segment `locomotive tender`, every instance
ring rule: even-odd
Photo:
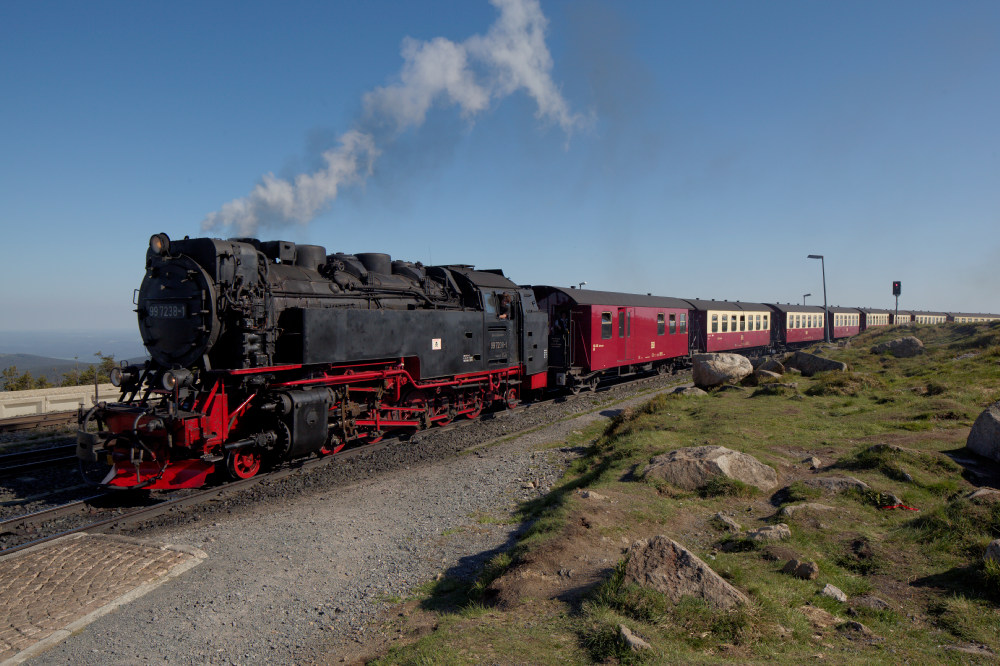
[[[807,306],[674,298],[544,286],[520,287],[497,270],[478,271],[467,265],[430,266],[393,260],[386,254],[328,254],[322,246],[250,239],[186,238],[177,242],[160,233],[150,238],[145,276],[136,294],[139,329],[150,358],[144,365],[115,368],[110,379],[122,391],[118,401],[81,410],[77,452],[85,478],[104,487],[166,489],[203,486],[215,471],[237,478],[251,478],[265,465],[312,454],[330,455],[350,442],[373,443],[389,431],[406,432],[449,423],[458,416],[473,418],[494,405],[512,407],[525,396],[548,388],[593,389],[604,379],[646,372],[675,372],[699,352],[733,352],[755,356],[822,342],[828,327],[831,340],[853,336],[868,328],[891,324],[889,310]],[[918,323],[997,320],[998,315],[899,312]]]

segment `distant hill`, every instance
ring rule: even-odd
[[[15,365],[19,373],[30,372],[35,378],[44,376],[54,383],[58,383],[64,374],[77,368],[82,369],[94,364],[85,362],[68,361],[64,359],[27,354],[0,354],[0,371]]]
[[[64,363],[69,361],[75,369],[78,360],[81,367],[97,360],[94,354],[98,352],[120,359],[145,357],[145,351],[137,328],[128,330],[84,331],[58,330],[54,331],[0,331],[0,355],[11,355],[20,354],[55,359]]]
[[[76,361],[36,355],[15,353],[11,354],[0,353],[0,372],[14,365],[19,373],[30,372],[34,378],[45,377],[54,384],[58,385],[62,379],[64,374],[77,369],[82,370],[95,364],[85,360]],[[146,359],[142,358],[133,358],[128,361],[140,364]]]

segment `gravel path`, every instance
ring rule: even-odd
[[[639,404],[678,380],[658,379],[633,387],[625,386],[563,402],[537,404],[449,431],[430,431],[396,446],[247,493],[243,499],[198,508],[170,523],[139,532],[135,537],[202,548],[210,556],[203,564],[99,620],[32,661],[41,664],[203,664],[298,663],[329,660],[342,647],[345,654],[365,640],[367,626],[386,604],[439,574],[473,577],[489,558],[512,543],[518,528],[481,517],[505,518],[523,500],[546,493],[578,451],[552,447],[577,430],[633,404]]]

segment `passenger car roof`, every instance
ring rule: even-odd
[[[656,296],[594,290],[588,290],[541,285],[535,285],[531,288],[549,293],[561,293],[574,303],[580,305],[597,305],[686,309],[690,309],[690,304],[685,300],[672,297]]]

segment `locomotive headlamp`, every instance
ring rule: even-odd
[[[168,254],[169,250],[170,241],[168,236],[164,232],[151,236],[149,243],[149,247],[155,254],[160,255]]]
[[[138,383],[140,374],[140,370],[136,365],[123,366],[114,367],[110,372],[110,381],[116,387],[130,387]]]
[[[162,377],[162,385],[164,389],[172,391],[180,387],[189,386],[193,378],[192,373],[186,370],[180,369],[170,370],[165,371]]]

